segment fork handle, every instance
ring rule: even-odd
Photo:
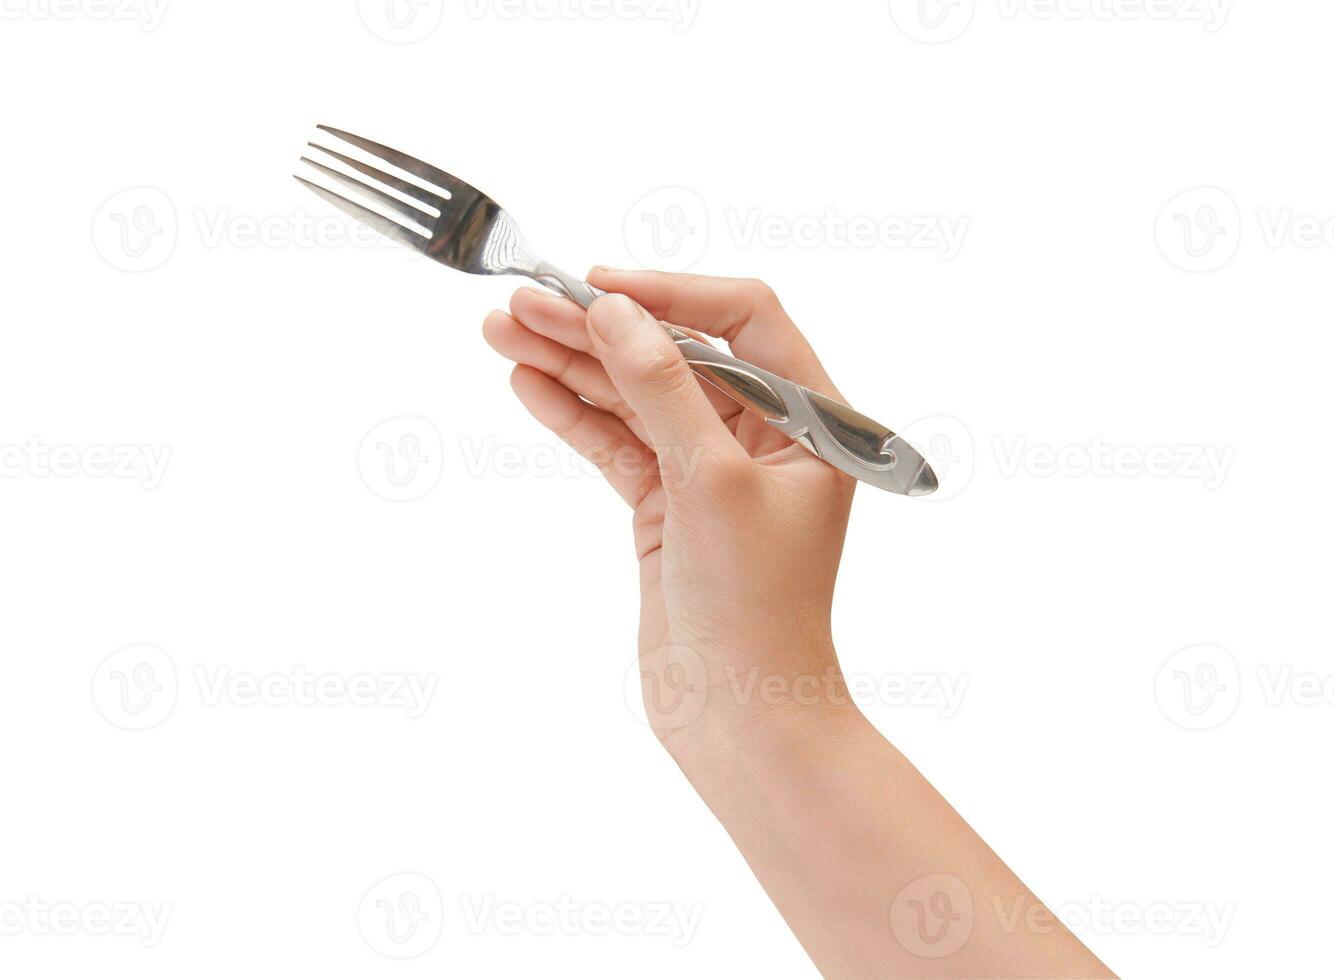
[[[888,428],[834,400],[728,354],[672,328],[664,326],[693,370],[741,405],[821,459],[858,480],[891,492],[916,496],[932,493],[938,486],[934,471],[917,451]],[[606,292],[543,262],[529,276],[586,309]]]

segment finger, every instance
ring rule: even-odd
[[[633,508],[637,508],[652,489],[660,483],[656,456],[619,419],[583,401],[570,390],[535,368],[520,364],[512,371],[511,384],[520,401],[535,419],[554,433],[584,458],[598,467],[615,491]]]
[[[556,295],[525,287],[516,291],[511,300],[510,311],[515,318],[533,330],[569,348],[590,353],[593,348],[588,334],[585,310],[572,301]]]
[[[752,463],[718,415],[694,377],[677,346],[658,321],[635,302],[621,295],[609,295],[595,301],[588,312],[588,326],[595,350],[610,377],[645,426],[668,491],[689,481],[697,467],[748,466]]]
[[[773,291],[759,280],[718,278],[647,271],[625,271],[594,267],[588,281],[600,288],[630,296],[661,320],[693,328],[725,340],[735,355],[795,382],[835,397],[837,392],[811,346],[787,314]]]
[[[647,437],[642,424],[616,388],[600,361],[590,354],[571,349],[529,329],[513,317],[500,311],[493,311],[483,323],[483,336],[493,349],[511,360],[537,369],[576,394],[623,421],[641,442]],[[584,332],[587,343],[586,326]]]
[[[576,304],[565,298],[527,288],[521,288],[513,295],[510,306],[513,317],[530,330],[569,348],[592,353],[592,343],[588,333],[586,312]],[[711,384],[701,381],[701,387],[722,418],[731,424],[741,410],[737,403]],[[642,439],[644,433],[637,432]]]

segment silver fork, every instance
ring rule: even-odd
[[[370,180],[366,181],[304,156],[300,159],[314,170],[402,219],[394,220],[298,175],[296,179],[334,206],[376,230],[452,268],[472,274],[526,276],[586,308],[604,292],[542,260],[527,243],[513,219],[491,198],[449,173],[389,147],[322,124],[317,128],[423,181],[427,186],[398,177],[353,157],[314,143],[308,145]],[[930,465],[914,448],[886,427],[836,401],[727,354],[674,329],[666,327],[692,369],[744,407],[829,464],[863,482],[896,493],[917,497],[935,492],[939,483]]]

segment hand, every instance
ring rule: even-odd
[[[485,322],[487,341],[516,363],[514,390],[534,416],[598,466],[633,511],[641,583],[640,660],[649,719],[683,770],[724,826],[820,970],[827,977],[932,976],[1106,976],[1107,969],[1049,913],[923,777],[878,733],[844,695],[830,632],[830,605],[855,484],[695,378],[658,320],[725,339],[741,358],[841,400],[811,349],[768,289],[756,282],[596,269],[589,281],[610,293],[585,313],[571,302],[525,289],[514,295],[510,314],[494,313]],[[940,890],[953,910],[946,931],[922,933],[913,912]],[[1046,914],[1043,929],[1018,928],[1001,913],[1015,907]]]
[[[586,312],[568,300],[527,288],[514,294],[510,313],[494,312],[484,322],[486,340],[515,363],[512,384],[523,405],[541,422],[597,466],[632,510],[641,586],[640,652],[648,717],[683,765],[691,749],[753,728],[757,716],[789,702],[784,697],[761,704],[763,690],[805,690],[804,707],[841,682],[830,636],[830,606],[855,484],[693,374],[659,321],[721,338],[742,358],[841,401],[815,354],[769,288],[757,281],[594,269],[588,281],[610,293]]]

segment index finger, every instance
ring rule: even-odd
[[[737,356],[803,385],[834,397],[840,396],[812,348],[782,306],[773,290],[759,280],[723,278],[658,272],[614,270],[599,266],[590,271],[589,282],[601,289],[630,296],[659,319],[724,339]]]

